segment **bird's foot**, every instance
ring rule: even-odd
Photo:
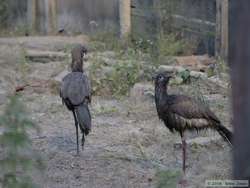
[[[84,134],[81,141],[82,150],[84,150],[84,146],[85,140]]]
[[[78,150],[75,155],[75,157],[79,157],[80,156],[80,152]]]
[[[80,145],[82,146],[82,150],[84,150],[84,144]]]
[[[185,179],[185,175],[182,177],[181,178],[178,182],[178,184],[180,188],[184,188],[188,186],[188,182],[186,178]]]

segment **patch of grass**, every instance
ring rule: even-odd
[[[98,105],[96,109],[95,110],[95,114],[98,115],[102,115],[114,113],[119,111],[118,110],[115,106],[104,106]]]
[[[230,70],[228,66],[228,65],[223,58],[219,57],[218,58],[215,65],[215,70],[216,76],[217,74],[220,78],[221,77],[221,73],[229,73],[229,69]]]
[[[159,53],[159,57],[174,56],[185,54],[185,51],[188,49],[190,49],[190,45],[189,47],[187,42],[188,41],[186,41],[182,39],[178,39],[176,35],[171,33],[172,34],[160,34],[157,41],[157,45]]]
[[[169,170],[165,171],[158,171],[155,176],[156,180],[156,188],[176,188],[178,183],[178,181],[181,175],[181,172],[177,171],[172,171]]]
[[[59,95],[60,91],[60,84],[61,86],[60,82],[59,82],[55,80],[50,80],[49,83],[49,87],[51,94],[58,95]]]
[[[27,76],[30,69],[30,68],[27,58],[26,60],[27,53],[25,49],[22,49],[18,63],[18,69],[21,74],[21,77],[22,81],[26,83],[27,81]]]
[[[94,35],[90,36],[90,41],[91,46],[90,46],[93,50],[100,51],[106,51],[110,50],[117,51],[121,50],[123,47],[122,41],[118,38],[118,36],[115,32],[109,31],[105,31],[107,32],[100,32]]]
[[[229,74],[229,70],[230,70],[227,63],[223,58],[219,57],[218,57],[215,64],[213,65],[215,66],[210,66],[207,71],[208,78],[209,77],[211,77],[216,75],[220,78],[222,77],[222,73],[224,73]]]
[[[94,56],[91,62],[89,69],[89,74],[91,82],[92,92],[95,94],[103,94],[102,92],[103,89],[106,90],[106,88],[104,88],[105,80],[105,75],[103,75],[101,74],[103,67],[102,68],[102,63],[100,58]]]

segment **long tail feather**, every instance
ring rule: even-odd
[[[91,117],[88,106],[87,104],[81,104],[81,105],[77,107],[75,111],[76,111],[77,118],[81,131],[86,135],[88,135],[91,130]]]
[[[229,130],[224,126],[220,124],[216,126],[216,129],[221,136],[222,136],[224,140],[228,142],[231,146],[232,144],[233,135],[231,131]]]

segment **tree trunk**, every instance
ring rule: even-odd
[[[250,1],[242,0],[232,0],[228,2],[230,7],[229,18],[229,64],[231,68],[231,75],[233,94],[233,108],[234,118],[233,122],[234,126],[234,148],[233,152],[234,174],[234,178],[244,180],[250,180],[250,149],[249,145],[250,141],[250,39],[249,35],[250,31]]]
[[[131,0],[120,0],[119,3],[119,7],[120,23],[120,36],[122,39],[126,39],[130,34],[131,30]]]
[[[31,31],[35,31],[37,29],[36,26],[36,13],[37,7],[37,3],[36,1],[38,0],[28,0],[27,5],[28,6],[27,9],[27,19],[28,25]]]
[[[48,9],[48,33],[50,34],[54,34],[56,32],[57,26],[57,1],[55,0],[49,0],[48,5],[49,6]]]
[[[222,59],[227,60],[228,56],[228,15],[228,6],[229,0],[217,0],[216,3],[216,37],[215,46],[216,56],[219,57],[224,58]]]

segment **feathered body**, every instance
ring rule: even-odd
[[[91,103],[91,89],[89,80],[87,76],[83,70],[83,56],[87,51],[85,47],[78,45],[72,51],[72,62],[71,66],[72,72],[68,74],[63,78],[60,91],[60,96],[62,99],[63,104],[65,104],[70,111],[72,111],[74,117],[76,129],[77,145],[77,153],[79,153],[78,140],[78,124],[82,133],[82,147],[85,140],[84,135],[88,135],[91,129],[91,115],[89,111],[88,104]]]
[[[158,74],[158,81],[156,77],[155,90],[155,101],[158,114],[159,117],[169,129],[171,132],[176,131],[182,134],[186,130],[198,130],[207,128],[211,128],[217,130],[221,136],[228,141],[231,142],[232,137],[232,133],[223,126],[220,121],[212,111],[206,106],[202,104],[187,96],[181,95],[168,95],[167,90],[167,86],[169,79],[167,76]]]
[[[90,103],[91,99],[91,92],[89,82],[87,77],[84,73],[80,72],[73,72],[66,75],[63,79],[61,89],[61,95],[63,102],[67,107],[68,109],[72,111],[76,111],[78,122],[80,126],[81,130],[84,130],[85,135],[88,134],[91,129],[91,117],[89,112],[88,105]],[[82,110],[82,108],[86,108],[86,115],[83,113],[78,112]],[[82,118],[85,121],[81,121],[81,118],[84,114],[85,118]]]

